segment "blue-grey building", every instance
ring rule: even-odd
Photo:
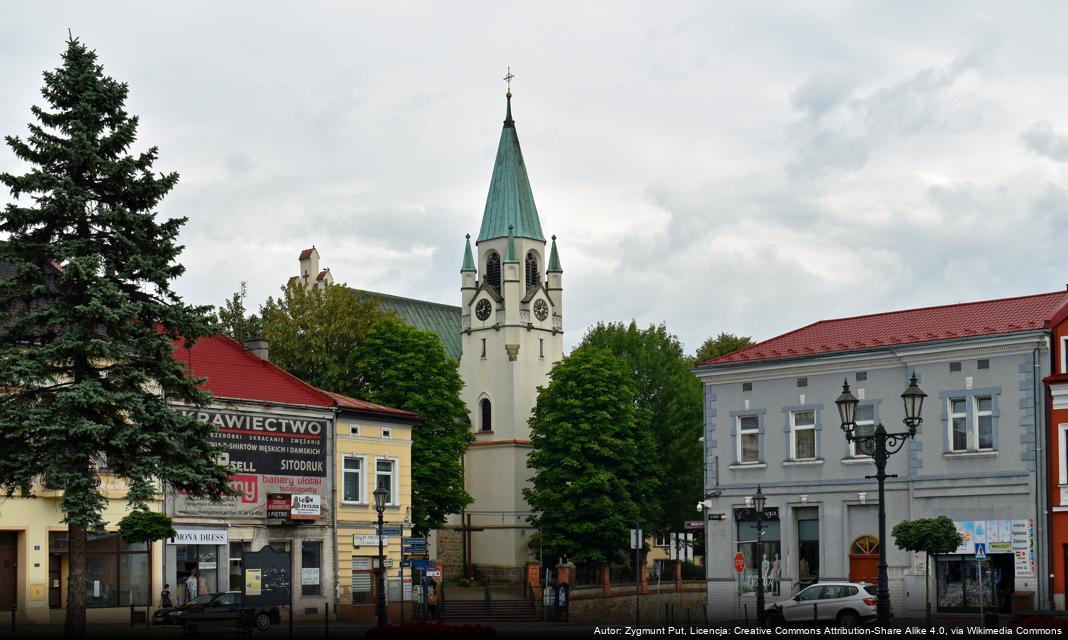
[[[986,601],[1008,610],[1011,594],[1028,594],[1036,607],[1048,602],[1045,466],[1043,377],[1049,374],[1049,332],[1043,322],[1068,301],[1068,291],[1049,294],[919,309],[819,322],[700,365],[694,372],[704,384],[707,566],[709,611],[721,618],[739,616],[746,605],[751,616],[757,572],[764,574],[770,601],[791,596],[806,584],[820,580],[876,580],[879,545],[888,544],[889,581],[894,612],[900,616],[924,611],[925,557],[895,548],[888,532],[901,520],[947,515],[954,520],[966,540],[957,553],[939,557],[930,566],[930,590],[935,612],[977,611],[980,591],[974,556],[977,541],[985,544],[990,557],[982,572]],[[891,431],[903,431],[904,406],[900,398],[914,372],[927,396],[920,433],[889,461],[886,491],[887,540],[878,540],[878,495],[873,461],[847,444],[834,403],[846,380],[859,400],[857,424],[883,424]],[[749,500],[759,485],[768,498],[763,564],[758,561]],[[735,573],[735,554],[744,555],[743,573]]]

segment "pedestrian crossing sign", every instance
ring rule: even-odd
[[[976,560],[987,560],[986,543],[975,543],[975,556]]]

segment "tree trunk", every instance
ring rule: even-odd
[[[68,594],[65,615],[65,624],[64,637],[77,639],[85,637],[86,615],[86,547],[87,535],[86,528],[81,524],[68,523],[69,539],[69,563]]]
[[[930,553],[925,553],[925,592],[926,614],[926,624],[929,629],[932,624],[932,619],[929,583],[930,557]]]

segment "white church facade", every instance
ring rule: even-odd
[[[554,235],[548,242],[543,234],[512,115],[509,90],[506,113],[480,229],[473,248],[469,234],[460,272],[461,302],[459,307],[363,290],[410,325],[437,333],[450,356],[457,357],[464,387],[462,392],[476,439],[464,457],[465,487],[474,500],[463,513],[451,515],[444,529],[434,532],[437,554],[452,578],[475,571],[494,580],[521,581],[532,552],[529,543],[534,530],[527,520],[531,514],[521,492],[531,484],[527,458],[531,450],[528,421],[537,399],[537,387],[546,385],[551,367],[563,357],[563,275]],[[320,269],[318,250],[313,247],[300,253],[300,273],[288,283],[312,286],[334,281],[329,269]]]

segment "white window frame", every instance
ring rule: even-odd
[[[1064,374],[1068,374],[1068,336],[1062,336],[1060,340],[1060,373]]]
[[[992,451],[997,448],[993,446],[985,448],[980,447],[979,428],[979,418],[982,416],[990,417],[991,423],[991,440],[993,440],[994,431],[993,418],[993,396],[989,395],[977,395],[972,397],[974,419],[973,420],[974,434],[973,432],[974,450],[979,451]],[[985,411],[979,411],[979,402],[981,398],[990,401],[990,409]]]
[[[665,548],[669,547],[669,534],[665,533],[658,533],[654,535],[653,544],[652,546],[660,548]]]
[[[349,435],[358,436],[360,435],[360,426],[355,424],[349,424]]]
[[[947,427],[948,431],[947,436],[947,447],[949,452],[954,453],[966,452],[970,450],[970,446],[972,441],[972,430],[968,424],[967,407],[968,407],[967,398],[963,397],[951,397],[947,399]],[[957,418],[963,419],[966,427],[966,440],[964,448],[954,448],[954,419]],[[964,406],[964,413],[953,413],[953,404],[958,401],[962,402]]]
[[[813,409],[803,409],[795,411],[790,411],[790,427],[791,431],[790,444],[790,460],[814,460],[818,459],[816,443],[816,411]],[[813,433],[813,455],[802,459],[797,457],[797,436],[799,431],[810,431]],[[801,413],[812,413],[812,425],[796,425],[796,416]]]
[[[367,480],[367,456],[360,454],[343,454],[342,467],[342,474],[341,493],[342,503],[352,505],[363,505],[367,504],[366,499],[367,494],[366,490]],[[359,476],[357,484],[358,495],[355,501],[345,499],[345,484],[346,474],[355,472],[345,469],[345,460],[352,459],[360,460],[360,469],[358,473]]]
[[[736,417],[737,422],[736,426],[737,438],[737,459],[739,464],[759,464],[763,461],[760,460],[760,418],[759,414],[750,414],[748,415],[740,415]],[[744,435],[750,435],[751,433],[757,436],[757,459],[749,461],[743,459],[743,446],[742,444]],[[747,418],[753,418],[756,422],[756,426],[750,429],[743,429],[742,421]]]
[[[390,499],[386,506],[399,506],[399,488],[400,462],[399,458],[390,456],[376,456],[374,468],[374,486],[377,490],[379,473],[378,466],[379,461],[388,461],[392,463],[392,468],[390,482]]]
[[[381,427],[381,439],[392,439],[392,427]]]
[[[862,453],[858,453],[856,439],[849,441],[850,455],[852,458],[863,459],[869,459],[873,457]],[[875,405],[860,405],[872,408],[872,420],[855,420],[855,426],[858,427],[862,425],[871,425],[873,428],[875,424]]]

